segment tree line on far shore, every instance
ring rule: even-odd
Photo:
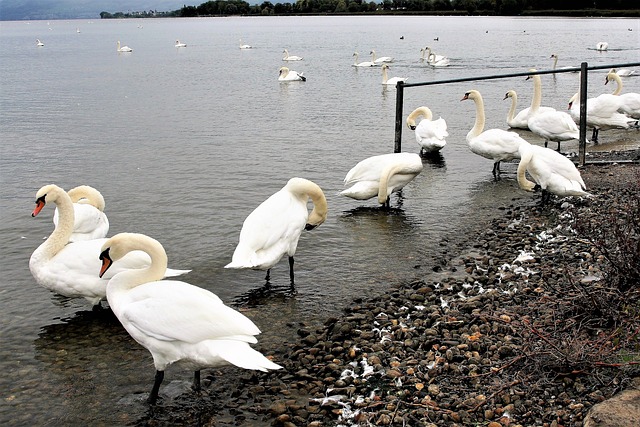
[[[166,12],[149,11],[120,13],[100,12],[101,19],[124,18],[187,17],[221,16],[236,15],[291,15],[314,14],[366,14],[373,13],[384,14],[388,13],[441,14],[520,15],[559,15],[590,16],[640,16],[637,0],[564,0],[560,10],[557,0],[384,0],[380,2],[361,0],[297,0],[293,2],[275,3],[268,1],[253,5],[243,0],[217,0],[204,2],[198,6],[184,6],[178,10]]]

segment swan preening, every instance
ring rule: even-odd
[[[360,62],[359,64],[358,59],[359,54],[358,52],[354,52],[353,57],[354,55],[354,64],[352,64],[352,66],[357,67],[372,67],[376,65],[373,61],[368,61]]]
[[[596,50],[601,51],[607,51],[609,46],[607,42],[598,42],[596,45]]]
[[[394,61],[394,58],[386,56],[385,56],[378,58],[377,59],[375,50],[371,50],[370,55],[371,53],[372,58],[372,62],[377,65],[381,65],[383,63],[389,63]]]
[[[388,78],[388,74],[387,71],[390,67],[385,62],[382,66],[382,73],[383,77],[382,82],[383,85],[391,85],[396,86],[399,81],[403,82],[407,81],[407,78],[401,77],[396,77]]]
[[[302,57],[293,55],[289,55],[289,53],[287,49],[284,49],[283,53],[283,57],[282,60],[285,61],[299,61],[304,59]]]
[[[148,399],[148,403],[155,404],[166,367],[174,363],[180,364],[194,371],[194,389],[200,391],[200,369],[232,365],[247,369],[264,371],[282,368],[248,345],[257,342],[256,335],[260,334],[258,327],[247,317],[226,305],[213,293],[185,282],[173,280],[162,280],[167,264],[167,253],[158,241],[142,234],[120,233],[103,243],[99,256],[102,266],[93,273],[102,277],[121,259],[129,254],[141,251],[151,258],[150,264],[147,268],[116,273],[108,282],[106,289],[107,299],[112,310],[129,334],[152,354],[156,371],[154,384]]]
[[[447,125],[445,120],[441,118],[436,120],[432,120],[433,115],[429,107],[421,106],[412,111],[407,118],[406,122],[408,127],[415,131],[416,141],[421,148],[420,153],[432,153],[440,151],[446,144],[445,138],[449,135],[447,131]],[[421,117],[422,118],[416,126],[416,120]]]
[[[30,259],[29,266],[31,272],[37,283],[51,291],[70,298],[84,298],[94,305],[98,305],[106,294],[106,285],[110,277],[120,271],[143,268],[150,264],[150,258],[142,252],[133,252],[116,264],[110,274],[102,278],[98,277],[96,271],[100,265],[98,258],[101,246],[108,239],[95,239],[76,242],[68,242],[74,228],[74,208],[70,197],[63,189],[55,185],[51,184],[43,187],[36,193],[36,206],[32,213],[34,217],[38,215],[47,203],[54,203],[59,210],[59,221],[54,231],[33,253]],[[163,274],[167,276],[174,276],[186,273],[190,270],[175,270],[167,269]]]
[[[527,191],[534,191],[538,185],[542,191],[541,203],[544,204],[549,201],[551,193],[561,196],[591,196],[586,190],[586,186],[578,170],[571,160],[554,150],[536,145],[521,145],[520,160],[517,171],[517,180],[520,187]],[[525,178],[527,171],[535,181],[534,183]]]
[[[36,39],[36,46],[40,47],[44,46],[44,43],[42,42],[38,39]]]
[[[224,267],[226,268],[267,270],[266,281],[270,279],[270,269],[277,264],[284,255],[288,255],[290,271],[290,282],[294,284],[294,257],[302,230],[311,230],[322,224],[327,218],[327,201],[321,188],[313,182],[302,178],[291,178],[283,188],[269,197],[247,216],[241,230],[238,244],[232,256],[232,261]],[[313,203],[313,211],[308,212],[307,203],[310,198]]]
[[[121,46],[121,44],[119,40],[117,42],[117,52],[131,52],[134,50],[128,46]]]
[[[359,162],[348,172],[344,180],[344,186],[352,185],[339,194],[358,200],[367,200],[377,196],[379,203],[387,207],[390,203],[390,196],[393,192],[397,192],[414,179],[423,169],[422,161],[419,155],[414,153],[393,153],[370,157]]]
[[[302,72],[299,72],[291,70],[287,67],[281,67],[279,70],[279,76],[278,81],[306,81],[306,77],[304,76]]]
[[[105,204],[105,200],[101,193],[96,189],[90,186],[84,185],[70,189],[67,193],[73,203],[74,213],[74,222],[73,231],[69,239],[70,242],[89,240],[106,237],[109,229],[109,220],[104,212]],[[57,226],[58,222],[58,208],[55,209],[53,219],[54,225]]]
[[[491,160],[494,162],[492,173],[496,180],[500,174],[500,162],[520,158],[520,146],[529,143],[514,132],[507,131],[500,129],[491,129],[483,131],[485,123],[485,115],[483,98],[478,90],[471,90],[466,92],[461,101],[470,99],[474,101],[476,108],[476,117],[474,125],[466,137],[470,150],[476,154]]]
[[[183,43],[182,43],[178,40],[176,40],[175,45],[176,48],[182,48],[187,47],[187,44]]]
[[[640,93],[628,92],[623,94],[619,93],[622,91],[623,85],[622,81],[618,73],[617,74],[614,68],[606,75],[605,85],[612,80],[616,82],[617,86],[613,94],[618,96],[620,100],[620,104],[618,112],[625,114],[634,119],[640,119]]]

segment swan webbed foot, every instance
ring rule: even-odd
[[[197,370],[195,371],[194,372],[194,378],[192,388],[195,390],[193,391],[200,392],[201,390],[201,383],[200,378],[201,380],[200,371],[201,370]]]
[[[147,403],[154,406],[158,398],[159,389],[162,382],[163,382],[164,376],[164,371],[160,371],[156,370],[156,372],[153,386],[150,394],[147,400]]]

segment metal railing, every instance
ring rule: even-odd
[[[403,123],[403,110],[404,92],[405,88],[455,83],[509,78],[518,77],[525,77],[534,74],[538,75],[574,72],[580,72],[580,113],[579,128],[580,132],[579,145],[579,166],[585,166],[586,144],[586,135],[587,87],[588,71],[593,70],[617,68],[640,66],[640,62],[632,63],[617,64],[593,66],[590,67],[586,62],[582,62],[580,67],[565,68],[558,70],[541,70],[533,72],[525,72],[454,79],[442,80],[428,82],[406,83],[399,81],[396,86],[396,102],[395,135],[394,152],[401,152],[401,142]]]

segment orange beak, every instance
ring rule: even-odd
[[[102,260],[102,265],[99,273],[99,277],[102,278],[102,277],[108,269],[109,269],[113,262],[110,257],[109,254],[109,248],[108,248],[100,254],[99,259]]]
[[[32,213],[32,217],[34,217],[38,215],[45,205],[45,203],[44,198],[38,198],[40,199],[36,200],[36,206],[33,211]]]

